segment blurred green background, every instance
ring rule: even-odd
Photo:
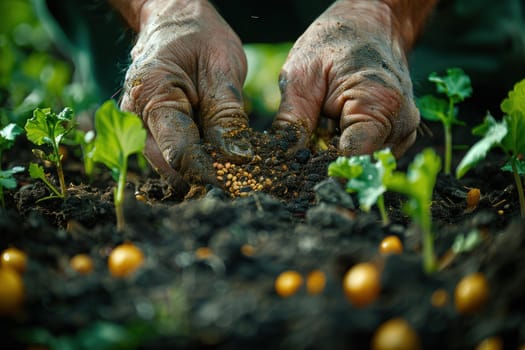
[[[68,106],[73,108],[76,112],[91,111],[108,97],[101,98],[94,79],[90,79],[90,73],[94,69],[86,64],[79,68],[80,55],[67,41],[67,35],[60,34],[56,27],[50,26],[49,21],[41,22],[42,11],[37,13],[38,4],[43,2],[28,0],[1,0],[0,10],[4,15],[0,25],[0,120],[1,126],[13,121],[22,126],[36,107],[50,107],[55,110]],[[277,82],[279,71],[291,46],[291,42],[280,44],[254,44],[245,46],[249,67],[245,88],[246,109],[251,116],[254,127],[261,129],[268,126],[279,105],[280,95]]]

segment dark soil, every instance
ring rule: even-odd
[[[441,271],[431,274],[423,273],[420,252],[421,243],[417,230],[401,209],[404,198],[391,193],[386,194],[386,204],[392,223],[383,228],[376,211],[365,213],[355,208],[353,198],[345,192],[340,182],[326,178],[327,165],[338,155],[330,141],[326,150],[302,149],[287,158],[288,140],[259,134],[254,136],[257,157],[247,164],[239,165],[241,186],[237,193],[226,185],[226,174],[220,181],[224,188],[207,186],[202,196],[183,199],[154,174],[136,170],[130,174],[125,211],[127,225],[124,232],[116,232],[112,199],[113,179],[101,169],[92,184],[87,183],[73,154],[66,161],[66,180],[70,182],[68,199],[37,202],[49,192],[42,183],[20,176],[21,188],[7,193],[7,210],[0,212],[0,250],[12,245],[25,251],[30,259],[24,277],[26,293],[23,309],[14,316],[1,318],[7,348],[27,348],[31,344],[60,349],[159,348],[260,349],[368,349],[374,331],[386,320],[402,316],[417,332],[424,349],[473,349],[486,337],[499,336],[507,350],[525,345],[525,276],[520,267],[525,264],[525,234],[512,177],[498,170],[502,161],[497,155],[472,171],[461,181],[441,174],[436,185],[432,207],[436,251],[442,265]],[[372,261],[382,269],[380,298],[368,307],[356,308],[346,298],[342,289],[343,274],[355,263]],[[480,311],[472,315],[460,315],[454,308],[454,288],[460,278],[477,270],[485,275],[490,285],[490,299]],[[293,296],[283,299],[274,290],[274,280],[282,270],[296,270],[304,276],[317,268],[326,274],[327,282],[322,294],[310,295],[304,286]],[[112,247],[129,240],[142,249],[146,257],[143,267],[129,278],[112,278],[107,267],[107,259]],[[470,251],[452,255],[450,248],[458,235],[465,235],[474,230],[480,231],[481,242]],[[402,255],[379,256],[378,244],[388,234],[400,236],[405,249]],[[69,259],[76,253],[87,253],[94,259],[95,267],[91,274],[79,275],[69,265]],[[482,198],[476,209],[467,212],[465,196],[471,186],[481,189]],[[18,155],[13,164],[27,166],[31,158],[29,147],[21,143],[10,155]],[[440,308],[431,304],[432,293],[439,289],[448,291],[448,302]],[[403,168],[424,145],[421,141],[399,163]],[[194,253],[201,247],[208,247],[211,253],[205,257]],[[258,191],[241,182],[249,179],[255,179]],[[216,155],[219,164],[227,163]]]

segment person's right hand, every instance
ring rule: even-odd
[[[182,1],[178,0],[149,0],[141,7],[138,25],[138,39],[131,53],[132,62],[127,71],[121,108],[141,115],[148,132],[145,155],[160,175],[171,180],[183,178],[187,183],[216,183],[211,158],[202,148],[201,136],[216,147],[228,158],[235,160],[252,158],[253,152],[249,141],[242,138],[239,132],[248,125],[248,118],[243,109],[242,88],[245,79],[247,66],[245,55],[239,38],[207,0]]]

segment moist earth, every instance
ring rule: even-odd
[[[126,230],[117,233],[112,200],[114,181],[102,168],[92,182],[88,182],[73,151],[65,162],[69,196],[64,200],[37,201],[50,193],[41,182],[19,175],[19,189],[6,193],[7,210],[0,212],[0,248],[16,247],[28,253],[28,267],[23,276],[26,293],[23,308],[15,316],[0,318],[6,346],[25,349],[37,345],[65,349],[64,343],[78,349],[100,348],[319,349],[368,349],[375,330],[386,320],[401,316],[415,328],[424,349],[473,349],[486,337],[499,336],[507,350],[525,345],[525,274],[520,272],[525,263],[525,233],[512,176],[499,170],[504,158],[497,154],[458,181],[451,176],[440,175],[435,188],[432,207],[436,254],[440,259],[440,270],[430,275],[422,271],[420,234],[402,210],[404,197],[386,192],[385,201],[391,224],[383,226],[375,209],[367,213],[357,209],[356,198],[344,191],[343,181],[326,177],[327,165],[337,157],[337,139],[316,139],[313,146],[287,154],[291,138],[269,137],[267,133],[246,130],[255,147],[255,158],[244,164],[228,163],[209,147],[220,186],[206,186],[184,197],[152,173],[135,166],[130,173],[125,204]],[[345,272],[358,262],[372,262],[381,268],[381,290],[379,298],[369,306],[358,308],[349,303],[341,286]],[[460,315],[454,307],[454,288],[462,277],[473,272],[483,272],[490,284],[490,300],[474,315]],[[145,253],[145,264],[128,278],[113,278],[106,267],[110,249],[123,242],[132,242]],[[283,299],[274,289],[275,278],[285,270],[295,270],[305,277],[316,269],[326,275],[326,285],[320,294],[310,294],[304,285],[295,295]],[[88,253],[94,261],[94,272],[81,276],[69,266],[69,258],[78,253]],[[377,252],[382,237],[396,234],[404,244],[403,254],[383,256]],[[469,251],[453,253],[451,248],[458,236],[478,231],[481,241]],[[21,154],[15,165],[27,165],[31,158],[29,146],[20,142],[11,154]],[[479,188],[482,196],[476,208],[467,210],[466,195],[470,188]],[[402,171],[425,143],[420,141],[398,163]],[[432,294],[441,288],[447,292],[448,299],[441,307],[431,304]],[[208,254],[198,254],[199,248],[208,248]]]

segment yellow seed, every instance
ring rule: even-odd
[[[197,258],[202,260],[210,258],[213,254],[211,249],[207,247],[200,247],[196,249],[195,254]]]
[[[223,181],[224,180],[223,176],[218,176],[215,178],[219,181]]]
[[[248,244],[243,244],[241,247],[241,253],[245,256],[253,256],[255,252],[255,248],[252,245]]]
[[[217,170],[216,174],[220,176],[224,175],[224,171],[222,170]]]
[[[443,307],[448,303],[449,295],[448,297],[448,292],[444,289],[438,289],[432,293],[431,300],[431,304],[435,307],[439,307],[437,308]]]
[[[316,295],[322,293],[326,285],[326,277],[324,273],[320,270],[312,270],[307,276],[306,285],[308,293],[312,295]]]

